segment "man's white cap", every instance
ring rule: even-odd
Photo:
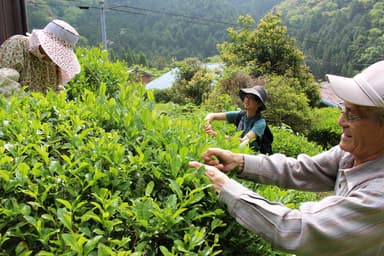
[[[380,61],[373,64],[365,69],[360,73],[356,75],[352,78],[343,77],[334,75],[326,75],[331,87],[337,96],[343,100],[351,103],[356,105],[369,106],[380,107],[384,107],[384,61]]]

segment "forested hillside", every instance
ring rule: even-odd
[[[106,31],[108,42],[108,47],[113,53],[128,62],[137,62],[144,64],[159,66],[163,62],[167,62],[171,59],[181,60],[187,57],[196,57],[203,58],[217,54],[216,44],[227,39],[227,27],[236,26],[237,18],[241,15],[250,14],[257,21],[277,3],[282,0],[251,0],[247,1],[225,0],[197,0],[193,1],[181,0],[168,0],[164,1],[152,0],[141,1],[137,0],[105,0],[106,14]],[[92,0],[73,1],[61,0],[36,0],[28,2],[28,12],[30,27],[43,27],[51,17],[55,17],[64,19],[77,28],[82,37],[80,44],[98,45],[101,41],[100,24],[100,1]],[[143,63],[145,58],[151,63]]]
[[[285,0],[280,3],[278,9],[282,10],[284,21],[288,28],[289,33],[296,38],[298,47],[304,52],[306,63],[311,69],[315,76],[322,79],[326,73],[336,73],[346,75],[352,75],[370,64],[384,58],[384,2],[376,0]]]
[[[288,33],[297,39],[297,47],[305,54],[305,62],[311,69],[316,78],[323,79],[326,73],[349,75],[384,57],[384,2],[377,0],[252,0],[245,1],[231,0],[168,0],[164,1],[150,0],[143,1],[135,0],[105,0],[106,20],[106,31],[109,49],[112,56],[131,64],[140,64],[160,69],[176,60],[181,60],[188,57],[206,58],[217,54],[217,44],[228,39],[227,28],[237,26],[237,20],[240,15],[250,14],[257,23],[269,11],[280,11],[283,22],[288,28]],[[51,17],[64,19],[77,28],[81,35],[80,46],[96,46],[101,44],[100,7],[99,0],[29,0],[28,5],[29,28],[43,27]]]

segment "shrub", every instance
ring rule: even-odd
[[[298,81],[292,78],[280,76],[270,76],[266,85],[266,89],[268,93],[268,99],[266,103],[267,110],[264,113],[265,118],[272,124],[276,126],[287,125],[294,131],[305,135],[310,129],[312,120],[310,115],[311,109],[308,104],[308,100],[304,93],[302,93],[297,89],[298,85]]]
[[[337,122],[340,112],[337,108],[325,107],[327,108],[314,109],[313,114],[313,124],[307,136],[310,141],[313,141],[320,145],[325,149],[328,149],[338,144],[340,140],[341,133],[341,129]]]
[[[0,143],[1,187],[0,224],[2,228],[0,243],[3,253],[16,253],[53,255],[70,253],[111,255],[135,252],[139,255],[158,255],[167,251],[188,252],[199,251],[215,256],[218,243],[216,229],[225,225],[220,219],[214,220],[215,216],[220,216],[223,212],[214,202],[203,175],[199,171],[186,168],[188,160],[200,155],[198,142],[195,148],[189,146],[199,141],[198,137],[192,137],[186,127],[190,127],[190,121],[172,121],[166,116],[159,116],[152,111],[150,100],[146,101],[144,88],[121,87],[119,96],[115,99],[88,91],[75,102],[65,100],[65,94],[58,95],[50,93],[45,97],[39,94],[6,100],[2,100],[0,115],[2,119]],[[101,88],[100,93],[107,91]]]
[[[284,154],[288,156],[295,157],[299,154],[303,153],[307,154],[311,156],[319,153],[323,151],[322,147],[317,144],[317,143],[309,141],[305,136],[294,133],[290,128],[286,126],[280,127],[271,127],[272,131],[274,135],[273,150],[276,153],[280,153]]]
[[[200,105],[203,101],[203,98],[206,93],[208,93],[213,82],[214,76],[212,71],[202,65],[201,61],[195,58],[189,58],[177,64],[179,71],[177,75],[176,80],[171,89],[173,93],[172,97],[172,101],[179,104],[186,104],[191,103],[196,105]]]
[[[202,105],[200,106],[210,112],[223,112],[228,111],[232,109],[238,109],[238,107],[234,106],[234,105],[229,94],[225,93],[219,93],[220,89],[219,90],[219,86],[214,86]]]
[[[109,96],[114,96],[118,93],[119,87],[122,83],[126,85],[129,78],[128,69],[124,63],[120,62],[112,62],[109,60],[108,53],[100,48],[94,48],[88,49],[77,47],[76,52],[82,69],[80,74],[79,74],[67,84],[66,91],[68,99],[74,99],[84,94],[85,90],[88,90],[96,93],[104,83],[106,87],[106,94]]]
[[[164,89],[153,89],[153,93],[155,98],[155,101],[158,103],[164,103],[171,102],[172,100],[172,93],[173,95],[172,89],[168,88]]]
[[[86,89],[73,100],[68,100],[65,93],[57,94],[50,92],[46,95],[36,93],[0,98],[0,206],[0,254],[9,255],[220,255],[283,255],[260,238],[240,227],[219,204],[215,193],[201,169],[188,169],[189,160],[199,160],[206,147],[220,147],[239,152],[236,133],[230,141],[221,136],[214,138],[207,136],[202,129],[204,112],[192,105],[180,107],[174,104],[169,107],[162,105],[159,111],[155,109],[153,92],[146,92],[143,85],[127,86],[119,84],[115,97],[110,97],[106,84],[101,83],[96,92]],[[310,143],[306,146],[305,140],[287,131],[274,130],[275,138],[274,149],[292,155],[302,150],[314,153],[317,148]],[[308,198],[306,194],[260,186],[257,191],[296,208],[300,201]],[[228,133],[232,131],[228,125]]]

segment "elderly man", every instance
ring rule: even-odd
[[[379,61],[352,78],[348,78],[331,75],[326,76],[335,92],[344,102],[338,122],[342,129],[342,136],[339,144],[328,151],[312,157],[302,154],[295,159],[279,154],[267,156],[261,154],[256,156],[237,154],[221,149],[208,149],[203,156],[206,175],[219,195],[219,200],[225,203],[230,214],[243,226],[268,240],[275,246],[286,251],[303,255],[384,255],[384,89],[384,61]],[[243,186],[223,173],[238,169],[238,177],[253,180],[257,182],[308,191],[325,191],[334,190],[334,195],[326,197],[320,201],[303,203],[299,209],[291,209],[280,204],[271,202]],[[190,167],[199,167],[203,164],[190,162]]]

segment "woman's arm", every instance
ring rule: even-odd
[[[209,123],[214,120],[226,120],[226,113],[224,112],[221,112],[217,113],[209,113],[205,118],[206,124],[207,122]]]

